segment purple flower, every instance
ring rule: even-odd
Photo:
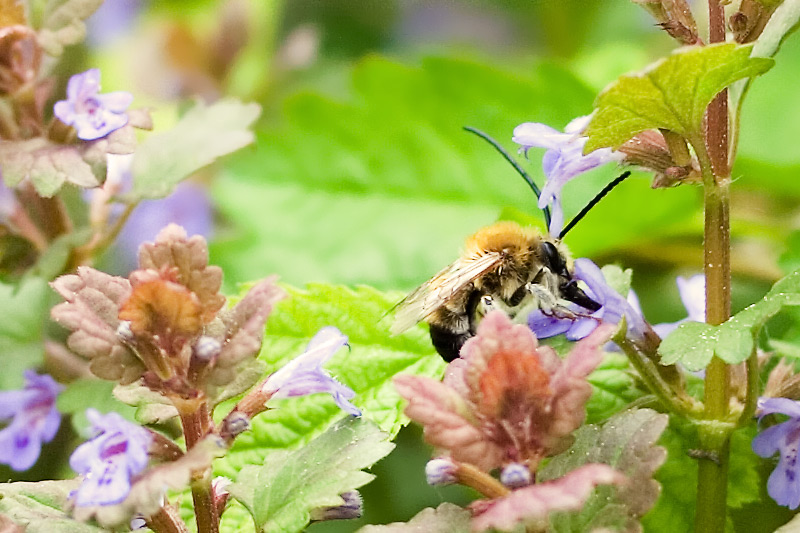
[[[681,300],[687,311],[687,317],[676,322],[670,323],[663,323],[654,325],[653,330],[662,338],[664,338],[681,324],[688,321],[701,322],[705,322],[705,277],[701,273],[688,279],[680,276],[676,279]]]
[[[262,391],[276,398],[284,398],[302,396],[317,393],[330,393],[339,407],[354,416],[361,416],[361,411],[349,401],[356,395],[353,390],[337,381],[322,369],[322,365],[332,357],[336,351],[347,344],[347,337],[334,327],[330,326],[321,329],[310,341],[304,353],[295,358],[270,376],[262,387]]]
[[[577,315],[571,316],[545,313],[541,310],[535,310],[528,317],[528,324],[538,338],[546,338],[564,333],[569,340],[578,340],[587,336],[602,322],[617,324],[625,317],[628,329],[628,335],[635,338],[643,337],[647,326],[641,313],[606,282],[605,278],[600,268],[587,258],[578,258],[574,265],[574,279],[585,282],[587,288],[585,292],[592,299],[601,305],[600,309],[590,314],[575,304],[570,305],[569,309]]]
[[[100,69],[91,69],[83,73],[74,75],[68,81],[67,94],[67,100],[58,101],[54,107],[54,115],[64,123],[75,127],[79,138],[85,140],[95,140],[103,137],[127,124],[128,118],[126,111],[132,102],[133,97],[130,93],[122,91],[109,93],[102,95],[98,94],[100,87]]]
[[[589,123],[591,116],[582,116],[571,121],[562,133],[542,123],[523,123],[514,129],[512,141],[521,145],[521,150],[526,153],[532,147],[546,148],[541,164],[546,177],[546,182],[539,199],[539,208],[552,205],[552,217],[549,230],[552,235],[558,235],[563,227],[564,218],[560,197],[562,188],[567,182],[580,174],[611,161],[618,161],[624,158],[623,154],[604,147],[584,155],[583,150],[588,138],[580,135]]]
[[[15,471],[24,471],[33,466],[40,455],[42,443],[51,441],[55,436],[60,425],[61,417],[55,406],[56,398],[63,387],[46,374],[39,375],[29,369],[24,372],[25,385],[22,390],[0,392],[0,420],[11,420],[10,424],[0,431],[0,463],[8,464]]]
[[[0,224],[6,224],[14,213],[18,207],[18,201],[14,192],[14,190],[6,186],[2,180],[2,176],[0,173]]]
[[[425,469],[427,483],[432,486],[440,486],[453,484],[457,482],[457,475],[458,466],[449,458],[443,457],[429,460],[426,464]]]
[[[76,506],[112,505],[121,502],[127,497],[131,487],[131,479],[142,471],[148,464],[148,449],[152,440],[151,434],[145,429],[126,420],[116,413],[103,414],[91,408],[85,412],[92,425],[95,436],[77,448],[70,458],[70,466],[78,473],[84,475],[84,480],[72,497]]]
[[[780,456],[778,465],[768,479],[767,488],[768,494],[780,505],[795,509],[800,505],[800,464],[798,464],[798,448],[800,444],[800,403],[786,398],[760,398],[758,402],[758,410],[760,418],[773,413],[781,413],[787,415],[791,418],[780,424],[767,428],[754,438],[752,444],[753,451],[758,455],[765,458],[770,457],[779,451]]]

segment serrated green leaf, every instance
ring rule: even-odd
[[[622,76],[599,95],[595,104],[596,112],[586,130],[586,134],[589,138],[585,148],[586,152],[605,147],[617,148],[635,135],[645,130],[661,128],[673,131],[687,138],[697,137],[700,132],[705,109],[716,94],[735,81],[765,73],[772,65],[774,61],[764,58],[750,58],[751,47],[725,43],[699,47],[684,48],[647,68],[642,74]]]
[[[578,513],[558,513],[550,519],[552,530],[556,532],[581,532],[601,528],[608,528],[613,531],[631,531],[642,515],[653,506],[660,492],[659,485],[653,478],[653,474],[665,460],[665,450],[655,444],[668,424],[668,416],[648,409],[623,411],[611,418],[602,426],[586,425],[576,431],[574,444],[568,451],[555,457],[536,476],[544,481],[558,478],[583,465],[593,463],[602,463],[613,467],[628,477],[628,482],[624,487],[599,486]]]
[[[397,337],[390,337],[391,309],[404,296],[399,293],[387,294],[368,287],[351,288],[313,283],[304,290],[285,286],[290,296],[278,304],[267,322],[265,339],[259,358],[267,363],[270,371],[274,371],[302,352],[308,342],[321,327],[334,325],[349,337],[349,350],[340,350],[326,366],[327,371],[357,393],[353,403],[362,409],[365,418],[371,419],[392,436],[409,421],[402,413],[403,402],[391,383],[392,376],[401,372],[440,378],[446,365],[432,348],[425,327],[419,326]],[[238,436],[228,456],[216,462],[216,473],[235,479],[238,471],[246,464],[261,464],[268,450],[295,447],[308,441],[344,415],[328,394],[317,394],[312,396],[273,401],[270,406],[275,407],[252,419],[251,430]]]
[[[0,390],[20,388],[23,384],[23,371],[40,365],[44,357],[43,338],[43,331],[47,315],[47,306],[49,290],[45,280],[31,277],[20,285],[11,285],[0,282],[0,309],[15,311],[2,313],[0,317],[0,354],[2,354],[3,371],[0,375]]]
[[[0,513],[9,517],[15,522],[25,527],[26,533],[101,533],[108,530],[96,526],[74,520],[64,511],[69,493],[77,489],[78,484],[76,480],[58,481],[23,482],[0,484]]]
[[[341,421],[301,449],[294,451],[278,451],[267,455],[264,466],[248,466],[241,471],[237,480],[229,489],[231,494],[252,512],[257,531],[289,533],[303,529],[310,522],[310,512],[315,508],[340,505],[344,503],[339,494],[357,489],[371,480],[374,476],[362,471],[389,453],[395,447],[389,440],[389,435],[380,431],[375,425],[364,419],[348,418]]]
[[[429,508],[423,510],[406,523],[394,523],[382,525],[368,525],[359,529],[356,533],[469,533],[471,529],[470,525],[472,512],[451,503],[444,502],[435,509]]]
[[[682,324],[665,338],[659,347],[663,364],[672,364],[679,362],[692,372],[706,367],[715,354],[729,364],[740,363],[750,356],[754,348],[754,344],[764,323],[786,306],[800,306],[800,270],[778,281],[763,299],[738,313],[726,322],[718,326],[689,322]]]
[[[244,104],[234,99],[222,99],[208,106],[199,102],[184,115],[172,129],[148,136],[136,150],[132,170],[134,184],[132,190],[125,198],[130,201],[145,199],[162,198],[168,196],[179,182],[201,168],[212,163],[217,159],[250,144],[255,138],[249,128],[260,114],[260,107],[255,103]]]
[[[614,353],[606,353],[602,362],[589,376],[588,380],[593,389],[592,395],[586,405],[587,415],[587,423],[598,423],[606,420],[615,413],[619,412],[632,402],[646,394],[639,387],[636,377],[630,366],[628,359],[620,354]]]
[[[85,414],[87,408],[92,407],[103,413],[116,412],[128,420],[135,421],[135,408],[121,402],[112,396],[115,385],[113,382],[92,378],[81,378],[68,384],[65,390],[60,393],[57,399],[56,405],[59,411],[64,414],[72,414],[71,421],[77,433],[84,438],[91,438],[90,424]]]
[[[48,0],[44,2],[32,2],[40,7],[39,17],[34,17],[34,27],[39,30],[38,36],[39,42],[45,51],[52,56],[60,56],[65,46],[76,44],[80,42],[85,38],[86,32],[84,21],[96,11],[104,0]],[[35,4],[31,9],[36,9]]]

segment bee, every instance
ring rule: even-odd
[[[540,309],[546,314],[563,317],[580,316],[566,306],[570,301],[585,309],[587,314],[598,310],[601,306],[584,292],[573,277],[573,260],[561,239],[602,197],[631,173],[626,172],[603,189],[561,232],[557,238],[542,234],[537,228],[519,226],[516,222],[502,221],[481,229],[467,239],[462,256],[412,292],[396,306],[395,320],[391,328],[392,334],[399,334],[423,320],[429,323],[432,343],[437,352],[448,362],[457,358],[464,343],[476,333],[477,325],[483,316],[492,310],[500,309],[512,318],[525,316],[534,309]],[[515,168],[539,197],[539,189],[519,165],[491,138],[479,131],[467,128],[490,142]],[[544,216],[548,227],[550,220],[550,212],[545,207]]]

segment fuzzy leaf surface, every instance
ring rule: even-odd
[[[392,377],[400,372],[440,378],[446,365],[432,347],[424,327],[418,326],[401,335],[391,337],[388,332],[392,317],[386,315],[403,296],[398,293],[384,293],[368,287],[349,288],[335,285],[311,284],[305,290],[284,286],[290,297],[278,303],[267,321],[266,332],[259,358],[273,372],[304,351],[308,342],[321,327],[333,325],[349,337],[349,349],[341,349],[324,367],[336,378],[356,392],[353,403],[364,412],[364,417],[372,420],[393,437],[408,420],[402,413],[402,401],[391,382]],[[328,394],[317,394],[305,397],[274,400],[268,404],[272,408],[252,419],[251,429],[238,437],[228,455],[215,463],[217,474],[235,479],[238,471],[246,464],[263,464],[265,455],[271,450],[298,447],[323,431],[333,422],[344,415]]]
[[[470,533],[471,512],[451,503],[444,502],[435,509],[427,508],[420,512],[406,523],[399,522],[382,525],[368,525],[359,529],[357,533]]]
[[[603,425],[585,425],[576,432],[576,441],[568,451],[556,457],[539,472],[542,480],[559,478],[583,464],[598,463],[609,465],[626,476],[629,480],[620,488],[599,487],[579,512],[557,515],[551,518],[552,530],[560,533],[586,531],[601,527],[622,531],[640,531],[639,520],[655,503],[660,493],[660,486],[653,478],[654,473],[666,459],[666,449],[655,445],[668,423],[668,416],[646,409],[624,411],[612,417]]]
[[[800,306],[800,271],[796,271],[777,282],[762,300],[747,307],[719,326],[689,322],[682,324],[664,339],[659,348],[663,364],[682,363],[689,370],[696,371],[706,367],[715,354],[730,364],[740,363],[750,356],[761,328],[765,322],[786,306]]]
[[[260,114],[261,109],[256,103],[244,104],[234,99],[222,99],[210,105],[198,103],[186,113],[172,129],[151,135],[137,147],[132,170],[134,182],[133,189],[125,198],[132,201],[144,199],[162,198],[168,196],[179,182],[194,172],[212,163],[218,158],[235,151],[253,142],[255,136],[249,129]]]
[[[0,513],[9,517],[16,523],[25,527],[26,533],[101,533],[108,530],[74,520],[63,510],[66,506],[69,493],[76,489],[79,484],[74,480],[59,481],[21,482],[4,484],[0,485]]]
[[[669,130],[688,138],[697,136],[701,131],[701,125],[706,108],[716,94],[735,81],[764,73],[774,64],[771,59],[749,57],[752,47],[723,43],[700,47],[688,47],[680,49],[665,59],[653,64],[640,74],[622,76],[599,95],[595,104],[596,111],[585,133],[589,138],[585,148],[586,152],[605,147],[617,148],[635,135],[645,130],[661,128]]]
[[[35,138],[23,141],[4,141],[0,147],[0,160],[2,164],[3,179],[8,186],[13,187],[24,179],[28,178],[42,197],[51,197],[57,193],[66,182],[85,188],[97,186],[99,183],[90,166],[83,158],[76,146],[54,144],[42,138]]]
[[[242,470],[237,481],[229,489],[232,495],[252,512],[257,532],[290,532],[302,530],[310,520],[310,511],[319,507],[342,505],[343,501],[339,495],[358,488],[369,482],[374,476],[362,471],[389,453],[395,447],[389,440],[389,436],[366,419],[347,418],[339,422],[301,449],[294,451],[277,451],[268,455],[263,466],[248,466]]]

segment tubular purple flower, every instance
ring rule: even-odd
[[[91,69],[83,73],[74,75],[68,81],[67,92],[67,100],[61,100],[54,105],[54,115],[65,124],[74,126],[77,131],[78,138],[85,140],[94,140],[104,137],[110,133],[126,125],[128,121],[127,109],[133,101],[133,97],[130,93],[121,91],[104,94],[98,94],[100,87],[100,69]]]
[[[512,141],[521,145],[520,150],[526,153],[531,147],[546,148],[542,161],[543,170],[546,177],[546,182],[539,199],[539,207],[543,208],[550,205],[552,209],[552,217],[549,230],[552,235],[558,235],[563,227],[563,210],[561,206],[561,190],[566,183],[581,174],[611,161],[621,161],[625,155],[607,148],[595,150],[584,156],[583,151],[588,138],[580,135],[589,123],[591,116],[583,116],[572,120],[562,133],[542,123],[522,123],[514,129]]]
[[[634,338],[641,338],[645,335],[646,324],[640,312],[607,283],[601,269],[587,258],[578,258],[574,264],[574,278],[585,283],[587,288],[585,291],[588,296],[601,305],[600,309],[590,314],[576,305],[570,305],[570,310],[580,314],[572,317],[547,314],[537,309],[528,316],[528,325],[538,338],[546,338],[564,333],[568,340],[579,340],[587,336],[602,322],[617,324],[625,316],[628,329],[628,335]]]
[[[785,506],[793,510],[800,506],[800,465],[798,461],[798,449],[800,445],[800,402],[794,401],[787,398],[760,398],[758,402],[758,412],[760,419],[769,414],[780,413],[790,416],[789,420],[777,425],[767,428],[753,439],[752,448],[757,455],[765,458],[772,457],[776,452],[780,454],[778,464],[768,480],[767,487],[768,494],[780,505]]]
[[[0,392],[0,420],[6,421],[11,419],[11,423],[0,431],[0,463],[7,464],[15,471],[23,471],[32,467],[40,456],[42,443],[51,441],[55,436],[60,425],[61,417],[55,405],[57,395],[63,390],[63,386],[54,381],[48,374],[39,375],[29,369],[24,372],[25,385],[22,390]]]
[[[527,486],[532,483],[532,476],[530,470],[526,465],[519,463],[510,463],[503,468],[500,475],[500,480],[502,484],[511,489],[515,489]]]
[[[76,506],[112,505],[122,502],[129,494],[133,478],[145,469],[149,460],[147,452],[152,441],[152,435],[145,429],[126,420],[116,413],[103,414],[91,408],[85,412],[91,424],[96,436],[78,447],[70,458],[70,466],[78,473],[84,476],[83,481],[72,497]]]
[[[330,393],[339,407],[353,416],[361,416],[361,411],[349,401],[356,396],[353,390],[337,381],[326,372],[322,367],[338,350],[347,344],[347,337],[334,327],[330,326],[321,329],[310,341],[304,353],[300,355],[271,375],[261,388],[263,392],[275,398],[284,398],[302,396],[317,393]]]

